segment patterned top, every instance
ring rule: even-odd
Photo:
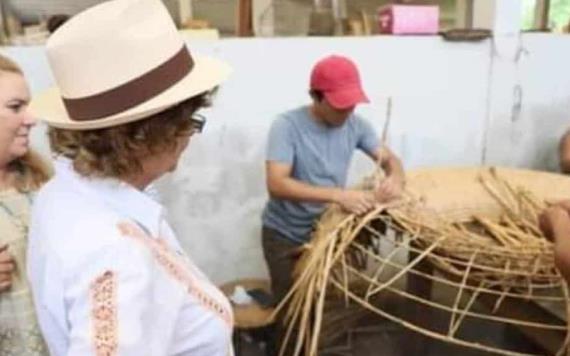
[[[30,203],[30,197],[15,190],[0,191],[0,245],[8,244],[10,253],[15,258],[16,268],[13,278],[12,288],[8,291],[0,293],[0,355],[7,356],[41,356],[48,355],[47,347],[44,342],[37,322],[31,293],[27,280],[25,265],[25,259]]]
[[[181,248],[175,234],[165,218],[165,212],[161,205],[146,194],[120,181],[82,178],[75,173],[68,161],[60,160],[55,163],[56,176],[42,188],[34,202],[28,251],[28,268],[41,327],[52,356],[83,355],[111,356],[115,355],[150,356],[182,355],[187,356],[227,356],[233,354],[231,339],[233,324],[233,315],[228,300],[200,271]]]

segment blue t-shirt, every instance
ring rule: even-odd
[[[272,124],[268,138],[266,158],[268,160],[292,165],[292,177],[307,184],[323,187],[345,187],[350,162],[355,148],[360,149],[366,153],[371,154],[377,151],[379,147],[379,140],[371,124],[358,115],[354,114],[340,127],[331,127],[319,122],[313,118],[309,107],[305,106],[281,114]],[[307,242],[314,223],[325,208],[325,204],[310,202],[299,202],[270,198],[265,207],[262,217],[263,225],[276,230],[288,238],[299,243]]]

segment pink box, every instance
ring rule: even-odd
[[[407,5],[388,5],[378,9],[378,24],[380,33],[401,34],[437,34],[439,27],[439,6]]]

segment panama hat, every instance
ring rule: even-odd
[[[225,80],[231,72],[229,65],[213,58],[193,56],[179,34],[168,12],[160,0],[113,0],[92,7],[70,19],[51,36],[46,45],[47,56],[57,86],[34,97],[31,108],[40,119],[53,127],[77,130],[87,130],[115,126],[144,118],[164,110],[194,96],[213,89]]]

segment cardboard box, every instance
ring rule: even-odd
[[[378,9],[378,20],[379,32],[385,34],[437,34],[439,29],[439,6],[409,5],[388,5]]]

